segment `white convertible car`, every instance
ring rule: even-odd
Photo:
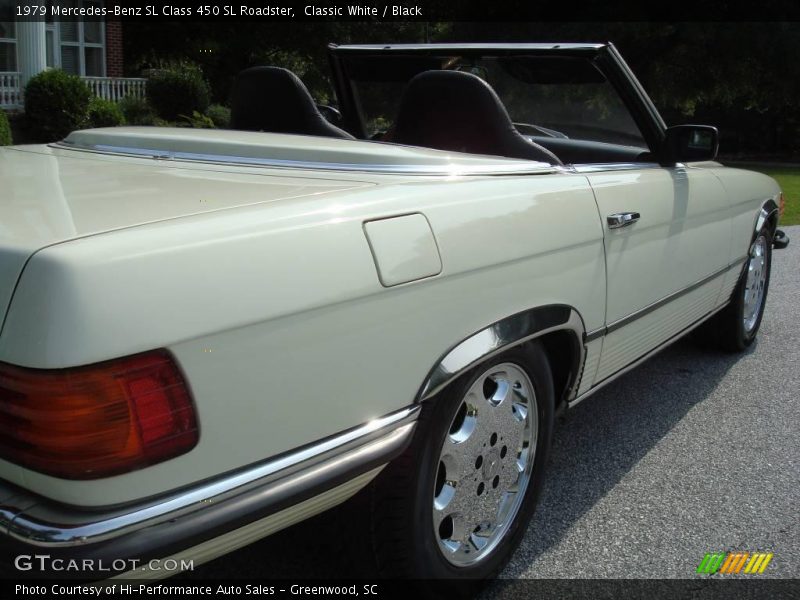
[[[712,126],[667,126],[612,44],[515,44],[503,45],[330,46],[340,112],[315,106],[299,79],[286,70],[260,66],[240,73],[233,94],[233,131],[127,128],[78,131],[57,143],[0,150],[0,463],[3,560],[14,575],[15,556],[102,559],[124,577],[167,574],[130,566],[130,561],[169,557],[201,563],[342,502],[371,483],[375,552],[385,575],[430,579],[482,580],[497,573],[521,539],[542,488],[554,417],[702,323],[706,336],[726,349],[742,350],[754,340],[765,308],[772,249],[789,243],[776,229],[782,197],[775,180],[714,162],[718,134]],[[48,569],[38,562],[29,574],[41,576]]]

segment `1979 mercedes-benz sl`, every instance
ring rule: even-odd
[[[789,242],[776,228],[783,196],[772,178],[715,163],[718,133],[712,126],[668,126],[612,44],[511,44],[501,45],[330,46],[339,110],[317,107],[296,75],[275,67],[248,68],[235,81],[231,131],[137,128],[76,131],[61,142],[0,150],[0,454],[2,547],[9,566],[21,554],[112,561],[125,577],[166,575],[125,561],[169,557],[202,563],[344,501],[371,484],[374,542],[380,568],[389,576],[478,580],[496,575],[522,537],[541,489],[555,417],[695,327],[723,348],[741,351],[754,341],[764,311],[773,249]]]

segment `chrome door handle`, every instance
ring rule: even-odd
[[[640,219],[640,213],[636,212],[625,212],[623,213],[617,213],[606,216],[609,229],[615,229],[625,227],[634,223]]]

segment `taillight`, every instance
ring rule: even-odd
[[[27,369],[0,363],[0,458],[43,473],[67,479],[94,479],[127,472],[169,459],[189,451],[198,442],[198,429],[194,407],[185,382],[172,357],[165,351],[156,351],[83,367],[53,370]]]
[[[785,197],[783,192],[782,191],[779,195],[778,210],[779,218],[783,217],[785,209]]]

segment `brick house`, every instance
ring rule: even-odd
[[[81,19],[54,18],[50,13],[51,4],[47,1],[48,18],[32,21],[0,22],[0,107],[7,109],[21,109],[24,103],[23,91],[28,79],[48,68],[58,68],[81,77],[96,95],[112,100],[118,100],[127,95],[142,96],[144,89],[145,79],[123,77],[123,26],[120,20],[103,18]],[[102,0],[72,0],[73,6],[90,7],[102,6]]]

